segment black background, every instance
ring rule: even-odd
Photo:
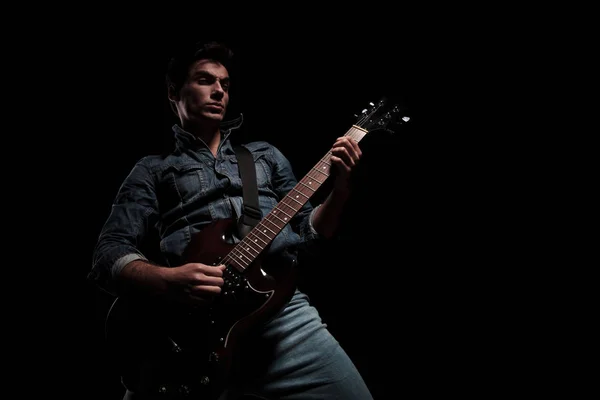
[[[421,396],[505,391],[505,381],[520,381],[519,373],[503,369],[512,352],[515,325],[506,325],[506,305],[513,302],[514,288],[506,289],[506,261],[522,243],[504,233],[515,199],[505,189],[506,164],[496,164],[508,139],[497,134],[498,125],[484,116],[486,109],[472,93],[491,88],[489,82],[467,86],[465,78],[474,71],[471,54],[463,54],[454,40],[419,26],[399,29],[397,25],[353,27],[351,37],[347,25],[314,35],[269,27],[261,36],[246,26],[244,34],[222,34],[224,29],[180,28],[172,21],[143,31],[127,21],[94,29],[78,28],[85,33],[78,42],[76,32],[67,32],[60,49],[68,73],[60,87],[63,108],[54,115],[66,142],[56,162],[70,195],[58,199],[69,217],[61,225],[75,233],[64,249],[72,257],[65,265],[65,326],[73,327],[56,348],[59,360],[68,353],[68,367],[46,392],[109,400],[121,398],[123,391],[106,355],[102,335],[103,321],[112,299],[89,284],[85,278],[91,266],[91,252],[120,183],[140,156],[161,151],[175,120],[168,106],[163,80],[166,63],[173,48],[183,42],[212,39],[223,40],[235,50],[240,68],[232,89],[231,118],[243,112],[245,140],[264,139],[273,143],[289,157],[299,178],[327,151],[330,145],[356,121],[354,115],[384,95],[405,106],[411,121],[394,135],[367,135],[361,143],[364,157],[356,191],[346,211],[340,241],[304,272],[301,283],[330,329],[355,362],[377,400],[412,393]]]

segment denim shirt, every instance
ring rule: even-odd
[[[231,218],[238,219],[241,214],[243,201],[242,183],[234,150],[229,138],[233,131],[241,126],[241,121],[222,132],[222,139],[215,157],[205,143],[177,125],[173,126],[175,142],[174,150],[166,155],[152,155],[141,158],[134,166],[121,185],[113,202],[111,211],[101,230],[93,255],[92,268],[87,276],[101,288],[116,295],[115,277],[126,264],[137,259],[154,261],[168,267],[182,265],[182,255],[192,236],[216,219]],[[294,175],[289,160],[274,146],[264,141],[257,141],[244,144],[251,152],[255,163],[260,207],[264,218],[298,182]],[[313,230],[311,221],[314,209],[307,201],[273,240],[265,251],[272,253],[306,242],[319,239],[319,235]],[[159,252],[160,262],[150,255],[144,245],[153,236]]]

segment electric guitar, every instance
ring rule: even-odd
[[[184,308],[144,298],[138,300],[117,298],[109,310],[105,325],[107,343],[125,383],[134,386],[143,398],[171,399],[180,398],[216,400],[227,387],[235,371],[235,356],[254,327],[268,321],[291,299],[296,287],[296,270],[293,259],[268,269],[264,260],[265,250],[283,228],[311,197],[330,175],[330,152],[328,152],[264,218],[237,243],[224,240],[235,228],[235,221],[230,219],[216,220],[192,238],[184,254],[184,262],[200,262],[211,265],[225,264],[224,285],[220,294],[206,307]],[[359,141],[368,133],[380,129],[390,131],[390,124],[400,125],[408,121],[408,117],[402,115],[398,106],[388,107],[383,99],[363,111],[345,135]]]

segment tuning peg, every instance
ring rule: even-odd
[[[368,111],[367,109],[363,109],[360,114],[362,114],[360,115],[356,114],[354,114],[354,117],[358,117],[357,118],[361,116],[362,115],[368,114],[367,113]]]

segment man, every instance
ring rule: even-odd
[[[169,312],[164,320],[158,311],[149,313],[151,324],[132,317],[126,323],[139,323],[134,333],[121,327],[112,330],[112,340],[122,343],[117,352],[127,352],[140,343],[145,343],[135,355],[140,357],[121,371],[126,389],[125,399],[172,398],[194,394],[218,380],[218,375],[186,372],[186,368],[193,370],[207,360],[198,358],[180,369],[170,356],[152,359],[146,339],[175,321],[179,310],[204,312],[220,298],[251,263],[241,264],[234,260],[214,262],[188,256],[192,244],[203,241],[214,251],[216,244],[199,234],[210,231],[215,220],[239,220],[244,211],[243,192],[238,160],[230,137],[241,125],[241,119],[227,124],[223,121],[229,102],[229,90],[234,80],[229,74],[233,52],[219,43],[207,43],[194,48],[192,52],[171,60],[166,79],[169,100],[180,121],[173,126],[175,145],[170,154],[148,156],[138,161],[120,187],[109,216],[100,234],[93,256],[93,266],[89,276],[99,287],[132,304],[167,304]],[[235,352],[231,377],[220,399],[246,392],[269,399],[352,399],[369,400],[371,396],[363,380],[347,355],[328,331],[306,295],[291,286],[279,305],[241,336],[239,349]],[[274,276],[294,268],[298,253],[335,235],[344,205],[350,194],[351,172],[361,158],[361,151],[356,141],[342,136],[333,143],[330,160],[333,185],[328,197],[316,208],[302,199],[296,200],[303,205],[294,212],[287,211],[277,217],[284,225],[275,237],[262,239],[259,247],[265,244],[265,269]],[[298,183],[289,162],[278,149],[263,140],[244,144],[251,151],[256,170],[260,212],[264,218]],[[169,345],[155,353],[186,350],[187,342],[182,346],[174,335],[164,335]],[[225,353],[219,353],[216,343],[208,353],[211,362],[218,363]],[[234,230],[228,243],[240,243],[246,233]],[[168,366],[156,367],[153,363],[158,359],[171,362]],[[219,340],[230,340],[234,335],[226,332]],[[112,317],[113,325],[124,321],[118,317]],[[228,326],[240,329],[234,318]],[[253,295],[259,291],[247,287]],[[111,313],[119,315],[117,306]]]

